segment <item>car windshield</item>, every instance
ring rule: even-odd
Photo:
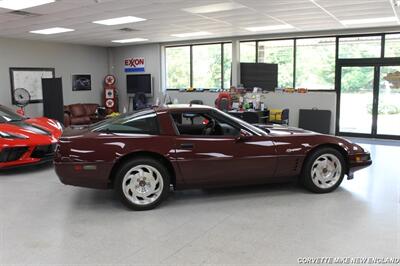
[[[240,124],[251,131],[257,134],[258,135],[263,136],[268,135],[266,132],[261,129],[246,122],[227,113],[223,112],[219,110],[217,110],[218,112],[232,120],[236,121],[235,122]]]
[[[0,106],[0,123],[4,123],[11,122],[20,121],[24,119],[24,117],[17,114],[10,109],[7,108],[3,106]]]

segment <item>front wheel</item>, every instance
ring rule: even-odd
[[[169,192],[170,182],[169,172],[167,170],[165,166],[156,160],[149,158],[145,158],[141,159],[134,159],[122,165],[117,174],[114,186],[122,202],[128,207],[134,210],[148,210],[156,207],[165,199]]]
[[[345,171],[345,162],[343,156],[340,152],[335,149],[331,148],[321,148],[310,155],[310,156],[305,163],[304,167],[303,167],[302,180],[303,185],[309,190],[316,193],[325,193],[330,192],[336,189],[341,183],[344,177]]]

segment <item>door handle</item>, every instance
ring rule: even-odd
[[[194,144],[190,143],[183,143],[179,145],[181,146],[180,147],[184,149],[193,149],[194,148]]]

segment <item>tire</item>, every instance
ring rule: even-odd
[[[343,179],[346,170],[346,166],[345,161],[342,154],[337,150],[333,148],[320,148],[312,153],[307,159],[304,164],[301,178],[301,182],[304,187],[310,191],[316,193],[327,193],[335,190],[341,183]]]
[[[136,211],[149,210],[156,207],[168,196],[170,185],[170,175],[167,169],[163,164],[156,160],[151,158],[135,158],[123,164],[117,172],[114,184],[114,188],[123,204],[129,208]]]

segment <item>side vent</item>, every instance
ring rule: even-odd
[[[126,32],[135,32],[139,31],[139,30],[131,28],[126,27],[124,28],[118,29],[119,31]]]
[[[296,172],[299,166],[299,162],[300,160],[298,157],[295,161],[293,171],[295,171]]]
[[[19,16],[29,17],[33,17],[42,16],[39,14],[33,13],[25,11],[20,10],[16,10],[14,11],[8,12],[8,14]]]

